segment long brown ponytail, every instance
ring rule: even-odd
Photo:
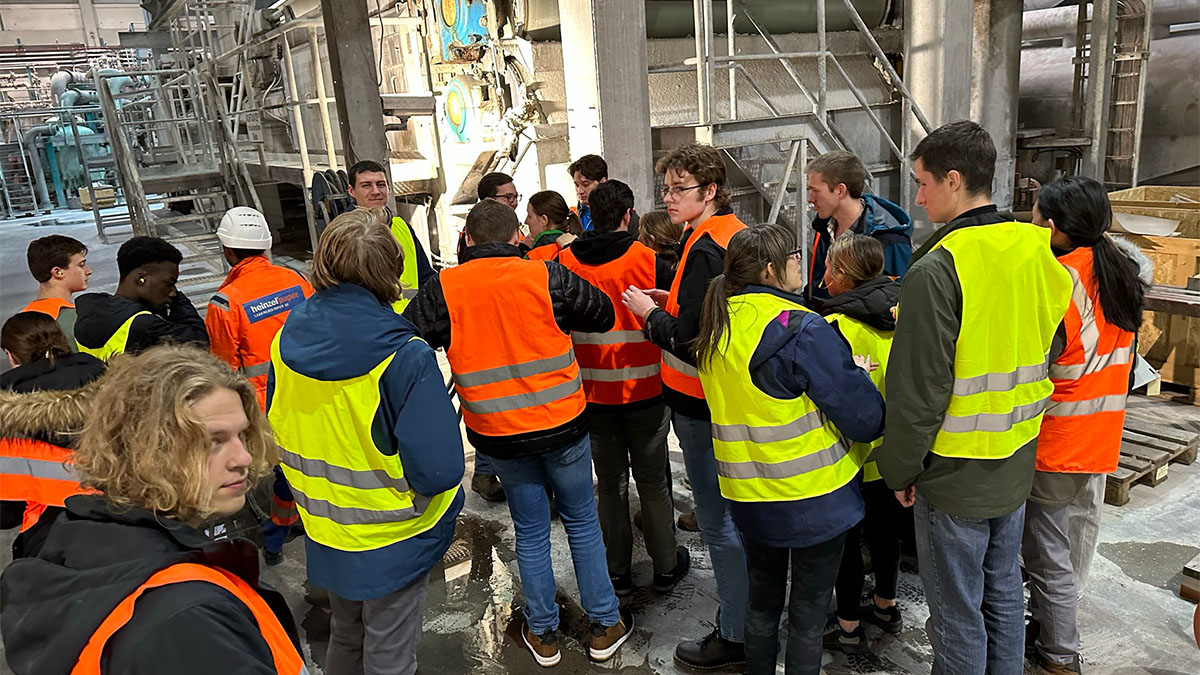
[[[728,345],[730,320],[728,305],[729,298],[745,289],[748,285],[761,283],[768,264],[773,264],[776,279],[783,284],[789,254],[794,246],[795,236],[781,225],[763,224],[748,227],[733,236],[726,253],[724,273],[711,280],[704,299],[700,319],[700,330],[692,345],[697,364],[702,368],[707,367],[715,355]]]

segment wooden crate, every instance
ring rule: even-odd
[[[1200,318],[1179,316],[1159,311],[1146,311],[1138,338],[1139,353],[1160,372],[1164,381],[1196,389],[1200,388]],[[1154,283],[1186,288],[1188,278],[1200,273],[1200,239],[1173,237],[1167,238],[1122,235],[1135,242],[1154,264]]]
[[[93,188],[97,203],[102,208],[115,205],[115,189],[110,187],[108,188]],[[91,196],[86,186],[78,190],[78,192],[82,208],[87,209],[92,209]]]
[[[1141,186],[1108,193],[1113,212],[1126,213],[1175,220],[1180,223],[1178,231],[1181,237],[1200,238],[1200,187],[1156,186]],[[1195,200],[1195,203],[1169,201],[1175,195],[1181,195],[1186,198]]]

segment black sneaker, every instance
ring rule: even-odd
[[[688,549],[683,546],[677,546],[677,564],[673,570],[665,574],[655,574],[652,583],[654,590],[661,593],[666,593],[672,590],[687,574],[690,568],[690,555]]]
[[[724,639],[720,635],[719,628],[715,628],[712,632],[695,642],[681,642],[675,650],[674,659],[675,664],[682,668],[695,671],[709,671],[722,668],[728,668],[744,666],[746,662],[744,645]]]
[[[886,608],[881,608],[873,602],[861,606],[858,613],[862,620],[877,626],[886,632],[892,634],[899,633],[902,629],[902,616],[898,606],[894,606]]]
[[[282,552],[272,552],[264,549],[263,552],[263,557],[264,561],[267,566],[275,566],[281,563],[284,556]]]
[[[829,650],[839,650],[848,654],[861,654],[867,651],[868,647],[862,623],[851,632],[846,632],[835,617],[831,626],[828,626],[822,640],[824,649]]]
[[[618,576],[610,576],[614,591],[618,597],[626,597],[630,595],[634,592],[635,588],[630,574],[625,574]]]

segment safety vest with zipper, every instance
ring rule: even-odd
[[[1107,322],[1099,302],[1099,291],[1093,272],[1093,248],[1081,247],[1057,259],[1064,265],[1072,280],[1071,302],[1063,322],[1067,337],[1066,348],[1057,361],[1049,366],[1049,376],[1054,388],[1038,436],[1037,469],[1041,471],[1067,473],[1110,473],[1117,469],[1134,346],[1134,334]]]
[[[605,293],[613,303],[616,318],[613,329],[604,333],[573,331],[571,337],[579,365],[587,401],[595,404],[618,405],[641,401],[659,396],[661,392],[660,364],[661,350],[645,338],[639,319],[621,303],[621,295],[628,287],[653,288],[656,280],[656,256],[653,250],[635,241],[620,258],[600,265],[586,265],[579,261],[570,248],[564,249],[559,258],[559,262]]]
[[[385,454],[378,448],[372,434],[374,420],[381,404],[380,380],[395,356],[394,352],[364,375],[347,379],[327,381],[308,377],[290,368],[280,355],[278,335],[271,346],[274,386],[268,415],[282,460],[280,465],[290,486],[308,537],[319,544],[345,551],[375,550],[407,539],[433,528],[453,503],[458,487],[430,497],[418,494],[409,487],[399,453]]]
[[[971,459],[1006,459],[1038,435],[1043,413],[1053,388],[1047,373],[1047,360],[1053,336],[1070,303],[1071,277],[1051,253],[1048,229],[1017,221],[960,228],[949,233],[931,249],[943,249],[951,255],[962,293],[961,323],[955,349],[952,394],[931,451],[941,456]]]
[[[877,329],[859,320],[840,313],[826,315],[826,321],[835,325],[842,335],[850,344],[853,354],[867,356],[879,367],[867,373],[886,401],[885,382],[886,370],[894,332]],[[881,479],[876,463],[870,456],[882,443],[882,436],[869,443],[856,442],[852,445],[856,452],[861,452],[867,460],[863,467],[863,480],[868,482]]]
[[[728,341],[699,372],[711,414],[713,445],[721,494],[727,499],[743,502],[793,501],[827,494],[849,483],[859,471],[868,450],[850,444],[806,394],[793,399],[778,399],[763,392],[751,380],[750,361],[768,324],[786,311],[810,312],[800,304],[766,293],[748,293],[730,298],[727,305],[729,313]]]
[[[442,271],[439,276],[451,323],[451,340],[447,353],[466,426],[479,435],[501,437],[552,429],[572,421],[584,412],[586,400],[571,340],[555,322],[553,304],[549,289],[548,263],[511,257],[478,258]]]
[[[664,310],[672,316],[678,318],[680,309],[678,299],[681,281],[684,277],[689,254],[694,244],[707,234],[722,250],[727,249],[732,236],[746,227],[734,214],[710,216],[690,234],[685,234],[686,241]],[[662,350],[662,364],[661,375],[663,385],[673,390],[697,399],[705,399],[705,394],[695,367],[678,358],[667,350]]]

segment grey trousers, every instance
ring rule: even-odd
[[[332,614],[325,672],[329,675],[411,675],[417,671],[417,650],[422,630],[422,621],[428,582],[427,576],[423,576],[409,586],[379,598],[365,601],[351,601],[329,592]]]
[[[614,577],[628,574],[631,566],[633,537],[629,507],[628,480],[631,471],[639,494],[646,547],[656,574],[670,573],[676,566],[676,539],[670,482],[667,440],[670,414],[662,403],[650,407],[621,413],[592,413],[590,437],[598,490],[598,514],[605,544],[609,574]]]
[[[1090,566],[1098,546],[1098,536],[1106,482],[1104,474],[1093,474],[1087,481],[1070,505],[1069,520],[1070,559],[1074,572],[1077,595],[1081,596],[1086,586],[1090,570]]]
[[[1043,504],[1032,499],[1026,503],[1025,524],[1022,542],[1022,553],[1029,578],[1030,608],[1033,618],[1040,625],[1040,632],[1035,644],[1038,651],[1047,660],[1060,665],[1074,664],[1079,648],[1079,636],[1076,621],[1077,597],[1073,567],[1071,561],[1071,543],[1069,533],[1070,504],[1058,505]]]

